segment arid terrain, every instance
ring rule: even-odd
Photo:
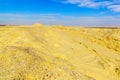
[[[54,26],[50,26],[35,24],[37,25],[25,26],[1,26],[0,29],[0,80],[120,80],[120,29],[118,28],[94,28],[72,27]]]

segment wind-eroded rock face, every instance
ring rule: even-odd
[[[67,27],[47,27],[42,25],[38,27],[0,27],[0,80],[120,80],[120,29],[108,29],[100,28],[102,29],[96,28],[89,28]]]

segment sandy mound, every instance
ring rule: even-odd
[[[1,27],[0,30],[0,80],[120,80],[120,29],[108,29],[100,28],[102,29],[92,28],[82,28],[62,27]],[[32,26],[40,26],[42,25],[36,24]]]
[[[43,25],[39,23],[35,23],[37,24],[33,24],[32,26],[37,27],[39,27]]]

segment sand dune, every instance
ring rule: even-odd
[[[30,27],[24,26],[19,27],[15,26],[9,27],[11,26],[1,27],[0,28],[0,80],[120,80],[120,29],[118,28],[114,29],[110,28],[89,28],[71,27],[53,26],[53,27],[41,25],[36,24]]]

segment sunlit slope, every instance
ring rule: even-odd
[[[63,27],[59,26],[49,27],[41,25],[34,25],[29,27],[25,26],[17,27],[0,27],[0,80],[120,80],[120,29],[108,29],[100,28],[102,29],[96,28],[89,28],[67,27]]]

